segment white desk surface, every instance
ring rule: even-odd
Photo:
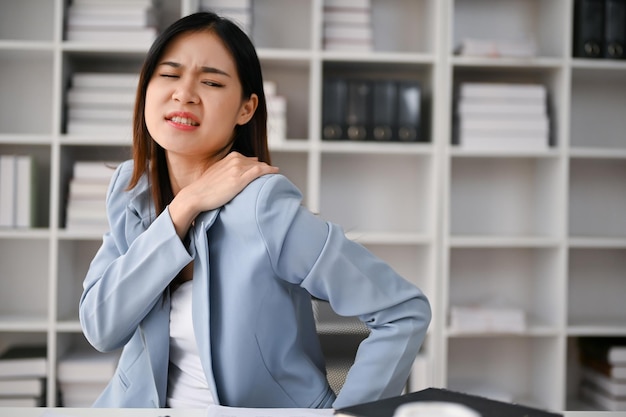
[[[179,409],[106,409],[84,408],[5,408],[0,407],[0,417],[114,417],[208,417],[207,410],[203,410],[195,409],[191,410]],[[622,417],[626,416],[626,412],[590,411],[569,411],[564,413],[564,417]]]

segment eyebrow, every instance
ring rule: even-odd
[[[200,69],[200,73],[218,74],[230,77],[228,73],[224,71],[214,67],[202,66]],[[172,61],[164,61],[159,64],[159,66],[166,65],[164,66],[169,66],[175,68],[182,68],[183,66],[182,64]]]

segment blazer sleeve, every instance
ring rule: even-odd
[[[142,216],[149,216],[149,213],[139,213],[132,203],[133,193],[126,190],[133,163],[124,163],[118,167],[112,178],[107,194],[107,213],[110,229],[103,237],[103,242],[91,263],[83,283],[83,291],[79,304],[79,316],[83,332],[88,341],[97,349],[101,351],[115,350],[125,345],[135,331],[142,320],[161,298],[169,283],[192,258],[176,233],[168,210],[164,210],[157,218],[144,229]]]
[[[414,285],[399,275],[387,264],[359,244],[347,239],[341,228],[316,216],[302,206],[300,193],[287,179],[279,175],[275,175],[265,183],[260,191],[257,206],[257,221],[275,272],[282,279],[301,286],[314,296],[328,301],[337,314],[345,316],[358,316],[371,330],[370,335],[360,344],[355,361],[333,406],[337,408],[375,400],[400,394],[408,378],[412,364],[424,340],[431,317],[431,309],[427,297]]]

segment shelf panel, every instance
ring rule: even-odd
[[[454,248],[554,248],[558,247],[561,243],[560,239],[540,236],[479,236],[481,235],[467,236],[453,235],[449,240],[449,247]]]
[[[48,320],[46,314],[0,314],[0,332],[44,332],[48,330]]]

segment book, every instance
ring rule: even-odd
[[[585,337],[578,339],[578,346],[582,355],[604,361],[610,364],[626,364],[626,337]]]
[[[347,136],[345,130],[346,126],[345,117],[346,106],[348,94],[348,87],[346,79],[340,78],[325,78],[323,84],[322,126],[322,138],[328,140],[345,139]]]
[[[47,371],[47,349],[45,345],[12,345],[0,355],[0,378],[38,377],[42,378],[46,377]]]
[[[590,58],[602,58],[604,54],[604,0],[575,0],[574,5],[574,28],[573,54],[575,57]]]
[[[520,99],[532,100],[531,102],[545,103],[547,96],[547,91],[545,86],[541,84],[521,83],[506,83],[484,82],[464,82],[459,85],[458,94],[458,99],[471,98],[490,98],[488,99],[498,98],[507,100]]]
[[[132,44],[149,45],[157,38],[157,29],[153,27],[144,27],[142,28],[118,28],[114,30],[96,29],[88,29],[84,28],[67,30],[66,35],[66,40],[72,42],[98,42],[117,43]]]
[[[476,99],[466,98],[458,101],[457,105],[456,114],[459,116],[489,116],[493,118],[497,118],[502,116],[509,117],[514,116],[519,117],[538,116],[546,114],[546,104],[544,101],[538,102],[539,101],[517,100],[513,101],[504,99]]]
[[[15,224],[15,215],[16,185],[16,159],[14,155],[0,155],[0,227],[13,227]]]
[[[21,155],[16,157],[16,187],[15,218],[15,226],[21,228],[28,228],[33,227],[35,223],[36,199],[36,165],[33,157],[29,155]]]
[[[582,366],[592,369],[607,376],[607,377],[622,380],[626,380],[626,364],[618,365],[611,364],[606,361],[602,359],[594,358],[588,356],[588,355],[580,354],[580,362]]]
[[[624,48],[626,48],[626,0],[605,0],[604,10],[605,14],[604,29],[604,57],[611,59],[622,59],[626,57],[626,52]]]
[[[555,417],[564,415],[540,409],[517,404],[504,402],[483,397],[440,388],[428,388],[423,390],[402,395],[342,408],[335,410],[335,416],[342,417],[392,417],[396,409],[402,405],[414,402],[439,402],[454,403],[464,405],[479,413],[481,417]]]
[[[45,405],[41,397],[26,396],[6,397],[0,397],[0,407],[40,407]]]
[[[619,380],[607,377],[607,376],[590,368],[582,367],[581,372],[582,380],[596,387],[603,392],[614,397],[626,399],[626,380]]]
[[[401,141],[406,142],[421,141],[421,90],[419,82],[408,80],[402,80],[398,82],[398,90],[397,94],[398,98],[398,113],[396,138]]]
[[[349,140],[358,141],[362,141],[368,139],[368,125],[371,118],[371,86],[368,80],[350,79],[348,82],[347,90],[346,111],[345,115],[346,119],[346,135]]]
[[[619,398],[606,393],[591,384],[583,383],[580,387],[580,396],[583,401],[588,402],[607,411],[626,411],[626,398]]]
[[[0,397],[10,397],[23,396],[40,397],[45,391],[45,378],[40,378],[35,377],[31,378],[22,378],[0,379]]]
[[[70,88],[67,93],[67,101],[68,105],[88,105],[125,106],[129,109],[132,110],[135,98],[135,92],[131,89],[102,89],[80,88]]]
[[[117,161],[75,161],[73,167],[73,179],[94,180],[101,180],[108,182],[112,176],[116,167],[121,163]]]
[[[377,141],[390,141],[396,139],[396,134],[397,122],[396,117],[398,113],[398,90],[396,82],[387,79],[373,80],[372,87],[372,122],[373,122],[371,134],[373,139]]]
[[[72,75],[71,80],[71,84],[73,88],[118,88],[122,89],[133,90],[137,88],[139,77],[138,73],[109,73],[87,72],[77,72]]]

